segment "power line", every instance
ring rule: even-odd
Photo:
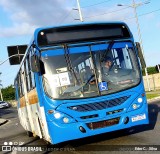
[[[80,7],[82,8],[91,7],[97,5],[101,5],[99,4],[105,3],[110,1],[112,0],[106,0],[108,1],[104,1],[90,5]]]
[[[160,9],[158,9],[156,10],[142,14],[138,15],[138,17],[145,16],[143,15],[151,14],[155,12],[160,11]],[[130,18],[126,18],[122,20],[129,20],[134,18],[136,17],[132,17]]]
[[[84,19],[89,18],[93,18],[94,17],[103,15],[112,13],[120,11],[131,7],[129,6],[126,7],[118,10],[110,11],[112,12],[107,12],[100,14],[92,16],[86,17],[84,17]]]
[[[92,16],[84,17],[84,19],[89,18],[93,18],[97,16],[101,16],[107,14],[113,13],[126,9],[131,7],[129,6],[126,7],[118,10],[116,10],[109,12],[104,13]],[[160,9],[155,10],[147,13],[145,13],[138,16],[143,16],[149,14],[159,11],[160,11]],[[130,18],[123,19],[126,20],[132,19],[135,17],[132,17]]]
[[[60,24],[65,21],[73,10],[71,9],[68,13],[68,14],[63,17],[61,21],[60,19],[59,25]]]
[[[59,21],[59,25],[60,24],[65,21],[73,10],[72,8],[70,11],[69,9],[69,12],[63,16],[61,20]],[[76,4],[74,0],[73,5],[74,6]]]
[[[100,14],[86,17],[84,17],[84,19],[91,18],[93,18],[97,16],[101,16],[107,14],[118,12],[125,9],[129,8],[131,6],[127,6],[127,7],[117,10],[111,11],[112,12],[107,12]],[[80,7],[82,8],[91,7],[97,5],[101,5],[99,4],[105,3],[110,1],[112,0],[105,0],[107,1],[103,1],[95,4],[84,6]],[[63,17],[61,21],[60,19],[59,25],[60,24],[66,20],[73,10],[71,9],[68,13],[68,14]],[[138,16],[141,16],[152,13],[158,11],[159,11],[159,9],[154,11],[144,14]],[[131,19],[134,18],[133,16],[132,18],[124,19],[125,20]]]

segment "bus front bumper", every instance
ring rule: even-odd
[[[52,122],[48,122],[48,126],[51,140],[52,144],[56,144],[62,142],[77,139],[84,138],[86,137],[104,133],[123,129],[138,125],[147,124],[149,123],[148,116],[148,106],[146,103],[139,109],[135,110],[131,112],[127,112],[122,114],[122,115],[117,116],[113,116],[113,117],[108,119],[106,115],[106,118],[100,119],[96,121],[80,122],[70,123],[66,124],[62,124],[58,125],[57,123]],[[104,125],[108,125],[109,126],[104,126]]]

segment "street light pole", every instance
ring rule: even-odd
[[[17,54],[13,55],[8,58],[2,62],[0,62],[0,66],[1,65],[10,59],[10,58],[18,56],[24,56],[24,54]]]
[[[128,5],[128,6],[133,8],[134,10],[134,12],[136,20],[137,27],[139,39],[142,51],[142,53],[145,60],[145,58],[144,51],[142,39],[140,28],[139,23],[137,12],[136,8],[139,6],[142,6],[140,5],[151,3],[149,1],[143,2],[145,3],[140,3],[136,4],[135,1],[136,0],[132,0],[133,2],[133,4],[132,5]],[[145,68],[145,73],[147,81],[148,90],[151,91],[150,86],[148,75],[147,69],[147,65]],[[124,6],[122,4],[118,4],[118,6]]]

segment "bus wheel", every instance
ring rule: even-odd
[[[29,131],[25,132],[27,133],[28,137],[33,137],[33,133]]]

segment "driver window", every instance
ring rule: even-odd
[[[128,51],[129,50],[124,49],[126,48],[117,49],[119,48],[115,49],[112,50],[112,54],[114,58],[114,66],[115,64],[117,68],[126,69],[132,69],[132,66]]]

